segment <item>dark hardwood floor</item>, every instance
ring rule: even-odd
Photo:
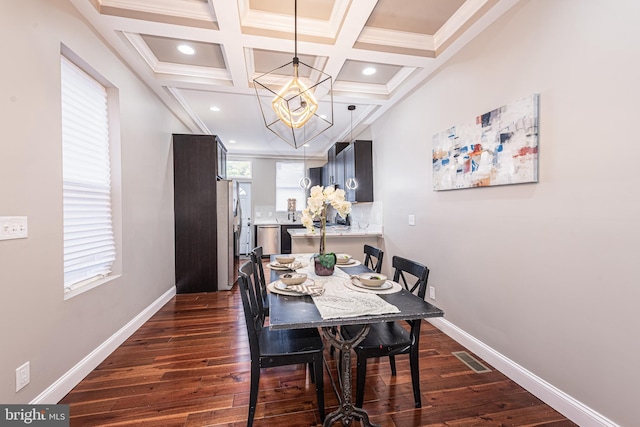
[[[68,394],[60,403],[70,404],[71,426],[200,426],[233,427],[246,426],[249,393],[250,361],[247,337],[239,293],[235,286],[232,291],[177,295]],[[373,422],[386,426],[575,426],[571,422],[499,372],[475,373],[450,353],[465,349],[426,321],[422,328],[420,357],[422,408],[414,410],[408,356],[397,356],[397,376],[391,378],[388,359],[369,360],[364,406]],[[304,366],[263,369],[254,426],[320,426],[314,390]],[[329,375],[325,372],[326,413],[336,408],[337,401],[329,381]],[[325,351],[332,375],[336,378],[335,358]]]

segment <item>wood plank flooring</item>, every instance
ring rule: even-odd
[[[250,358],[241,300],[236,286],[232,291],[177,295],[80,383],[59,403],[70,404],[71,426],[170,426],[193,427],[200,426],[233,427],[246,426],[250,378]],[[477,374],[450,353],[465,349],[425,321],[422,328],[420,358],[422,409],[414,409],[408,356],[397,356],[397,377],[391,377],[387,359],[369,359],[364,406],[372,421],[386,427],[443,426],[574,426],[574,424],[497,371]],[[254,426],[321,426],[316,407],[315,391],[303,366],[263,369]],[[336,408],[337,401],[325,371],[325,397],[327,414]],[[337,379],[335,357],[324,351],[333,377]]]

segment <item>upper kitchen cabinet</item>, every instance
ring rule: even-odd
[[[322,185],[323,181],[323,167],[312,167],[314,168],[309,168],[309,176],[311,183],[311,187],[318,185]]]
[[[340,171],[336,174],[342,179],[337,183],[338,187],[345,190],[347,200],[351,202],[373,202],[373,175],[372,152],[372,140],[356,140],[341,151],[336,157],[336,169]]]
[[[337,155],[349,146],[349,143],[345,142],[337,142],[328,150],[327,157],[327,162],[323,169],[323,185],[326,186],[339,184],[338,179],[338,172],[336,163]]]
[[[314,167],[308,169],[308,176],[310,180],[310,186],[306,189],[305,194],[306,198],[310,196],[310,189],[315,186],[324,185],[323,174],[324,166],[322,167]]]

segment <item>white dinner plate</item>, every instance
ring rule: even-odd
[[[364,284],[359,280],[356,278],[351,279],[351,283],[355,286],[365,289],[372,290],[385,290],[389,289],[393,287],[393,282],[388,281],[388,280],[380,286],[369,286]]]

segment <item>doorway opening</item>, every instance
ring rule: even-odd
[[[241,206],[241,228],[239,248],[239,255],[249,255],[252,249],[252,235],[253,237],[252,229],[251,214],[252,210],[251,197],[251,182],[239,182],[239,198]]]

